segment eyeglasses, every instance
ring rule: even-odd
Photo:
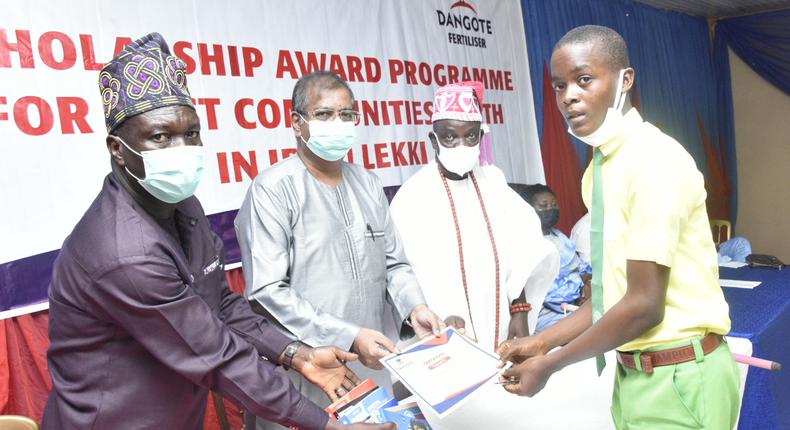
[[[319,108],[311,112],[305,113],[309,116],[319,121],[333,121],[339,117],[341,121],[357,123],[360,118],[359,112],[348,109],[339,110],[337,111],[330,109]]]
[[[480,128],[463,136],[457,136],[453,134],[445,134],[435,133],[437,138],[442,145],[446,147],[451,148],[457,146],[461,143],[461,139],[468,146],[473,146],[479,143],[482,134]]]

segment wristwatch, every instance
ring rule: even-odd
[[[292,366],[293,359],[302,343],[298,341],[294,341],[286,346],[283,352],[283,358],[281,364],[288,371]]]

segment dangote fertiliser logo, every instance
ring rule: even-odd
[[[447,28],[448,32],[448,42],[452,44],[464,45],[473,47],[486,48],[486,42],[485,35],[493,35],[493,26],[491,20],[480,17],[477,8],[469,1],[460,0],[454,2],[450,5],[448,10],[436,10],[437,21],[440,26]]]

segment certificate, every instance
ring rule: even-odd
[[[501,370],[496,367],[500,359],[496,354],[486,351],[470,339],[459,334],[452,328],[447,327],[439,337],[429,337],[406,348],[402,353],[388,355],[381,360],[382,364],[414,394],[431,407],[441,419],[457,408],[468,398],[485,384],[498,376]]]

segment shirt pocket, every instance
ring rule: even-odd
[[[375,242],[377,240],[382,240],[385,236],[385,232],[382,230],[377,231],[372,229],[372,227],[368,226],[368,228],[365,232],[365,237],[370,240]]]
[[[386,258],[386,240],[385,231],[375,223],[366,223],[362,232],[362,243],[360,247],[364,255],[360,259],[364,267],[363,278],[383,281],[386,276],[387,265]]]

